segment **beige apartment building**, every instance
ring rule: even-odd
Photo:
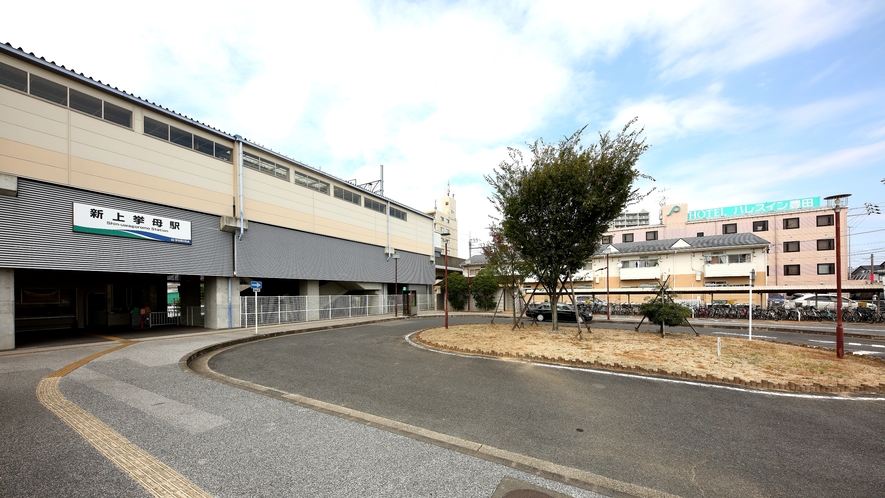
[[[835,253],[835,214],[832,207],[822,202],[820,197],[805,198],[689,211],[687,204],[663,205],[659,224],[611,230],[603,236],[603,243],[619,243],[746,233],[752,233],[769,242],[767,265],[764,272],[770,285],[803,287],[807,286],[834,285],[836,276]],[[848,261],[846,209],[840,210],[842,250],[841,281],[848,282]],[[719,276],[703,274],[704,283],[720,283]]]
[[[434,281],[434,217],[235,135],[227,133],[8,45],[0,46],[0,232],[0,349],[14,348],[15,330],[50,328],[88,329],[129,325],[132,308],[165,309],[168,281],[177,282],[182,305],[200,306],[203,291],[206,328],[225,328],[241,326],[240,295],[252,295],[251,281],[263,281],[262,296],[386,296],[394,291],[394,281],[431,298]]]

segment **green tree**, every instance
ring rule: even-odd
[[[468,292],[468,286],[467,279],[461,272],[449,272],[447,277],[448,281],[448,301],[451,308],[461,311],[466,307]],[[444,279],[440,286],[444,293],[446,290],[446,282]]]
[[[491,270],[483,268],[472,280],[470,287],[470,293],[479,308],[484,310],[495,309],[497,305],[495,298],[499,290],[499,284],[498,280]]]
[[[652,323],[660,326],[661,337],[665,336],[664,325],[672,327],[683,325],[691,315],[691,310],[686,307],[673,302],[656,298],[640,305],[640,312]]]
[[[529,145],[530,159],[525,159],[521,150],[509,148],[509,160],[503,161],[493,173],[485,177],[493,189],[492,201],[499,215],[499,222],[503,236],[516,250],[549,296],[554,310],[558,301],[559,290],[570,276],[583,266],[597,249],[602,235],[614,219],[630,204],[636,202],[650,193],[641,194],[634,184],[640,178],[653,179],[640,173],[634,166],[649,146],[641,136],[643,130],[631,130],[634,118],[615,136],[599,133],[599,140],[586,148],[580,144],[584,127],[556,144],[548,144],[540,139]],[[554,313],[553,330],[559,329]],[[580,326],[578,336],[583,337]]]

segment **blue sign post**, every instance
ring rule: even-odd
[[[255,335],[259,334],[258,333],[258,321],[259,317],[258,310],[258,303],[257,299],[258,293],[262,288],[262,281],[251,281],[250,286],[254,293],[255,299]]]

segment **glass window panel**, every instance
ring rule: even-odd
[[[822,216],[817,216],[817,226],[832,226],[834,223],[834,219],[833,215],[820,215]]]
[[[0,64],[0,85],[24,92],[27,92],[27,72],[23,70],[1,63]]]
[[[223,145],[216,143],[215,146],[215,157],[228,162],[231,162],[232,149]]]
[[[243,166],[252,169],[257,170],[261,170],[259,165],[260,161],[258,157],[248,153],[243,152]]]
[[[784,229],[798,229],[800,225],[799,222],[799,218],[788,218],[783,220],[783,225]]]
[[[831,250],[835,249],[834,239],[818,239],[817,242],[817,251]]]
[[[193,135],[194,143],[193,148],[198,151],[205,154],[210,155],[210,156],[214,154],[214,142],[212,141],[196,135]]]
[[[132,111],[110,103],[108,102],[104,102],[104,119],[110,122],[124,126],[128,128],[132,128]]]
[[[144,117],[144,133],[151,136],[169,141],[169,125],[165,123],[153,119],[148,117]]]
[[[96,117],[101,118],[102,114],[102,100],[98,98],[83,93],[73,89],[70,89],[70,99],[69,106],[73,109]]]
[[[30,79],[30,94],[62,105],[67,105],[67,87],[41,77],[31,74]]]
[[[170,127],[170,141],[173,143],[184,146],[188,148],[193,148],[193,135],[188,132],[175,127]]]
[[[799,252],[800,250],[800,245],[799,241],[793,241],[791,242],[784,242],[784,252]]]

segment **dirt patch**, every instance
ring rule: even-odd
[[[885,391],[885,361],[848,354],[840,361],[834,351],[758,340],[751,341],[739,338],[672,334],[662,338],[655,333],[594,327],[582,342],[576,337],[574,328],[554,333],[549,327],[530,326],[515,330],[509,325],[476,324],[424,330],[415,335],[418,341],[433,347],[470,353],[655,374],[683,378],[698,379],[772,389],[824,392]]]

